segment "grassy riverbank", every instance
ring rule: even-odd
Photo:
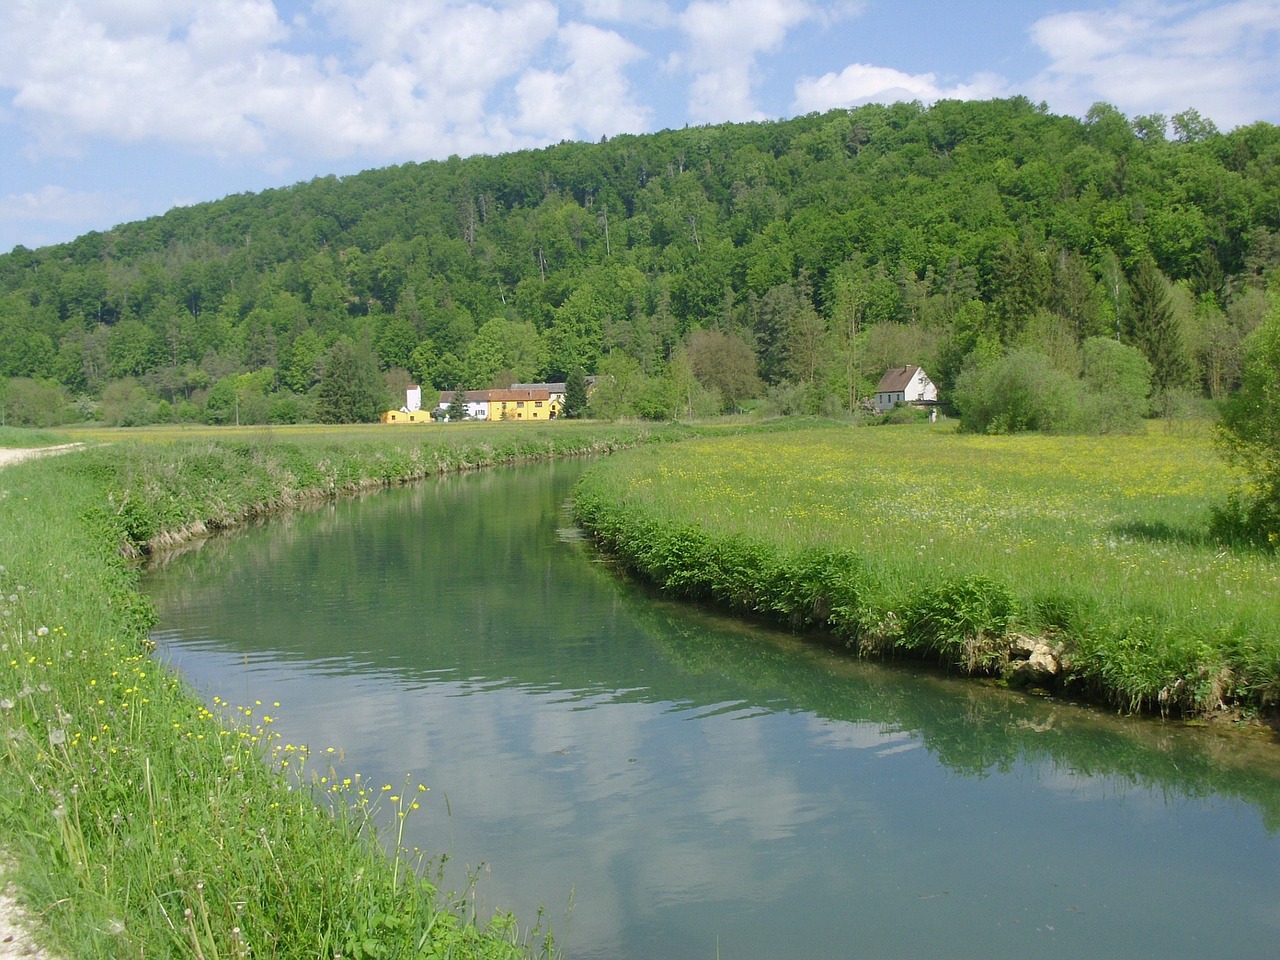
[[[0,473],[0,797],[0,844],[16,862],[16,878],[47,936],[67,957],[513,957],[542,948],[508,918],[477,927],[465,900],[437,891],[397,845],[394,825],[415,809],[417,784],[370,784],[272,736],[269,706],[244,705],[241,712],[215,716],[184,684],[147,656],[145,639],[153,614],[124,555],[311,500],[453,470],[528,459],[603,452],[680,433],[568,423],[533,427],[357,428],[113,434],[103,446],[14,465]],[[375,837],[374,823],[393,825]]]
[[[1209,508],[1222,497],[1224,469],[1207,435],[1174,435],[1156,430],[1139,437],[964,436],[944,427],[862,429],[831,425],[781,435],[699,439],[638,457],[625,453],[593,467],[574,495],[578,518],[626,565],[673,594],[712,601],[801,627],[827,628],[863,652],[922,654],[976,673],[1007,669],[1014,634],[1031,634],[1051,644],[1063,671],[1051,682],[1130,708],[1203,713],[1225,706],[1272,711],[1280,700],[1280,630],[1275,617],[1280,567],[1274,555],[1229,551],[1208,540]]]

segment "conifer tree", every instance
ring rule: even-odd
[[[562,415],[568,419],[578,419],[585,415],[588,402],[587,382],[585,373],[581,367],[575,367],[568,375]]]
[[[317,388],[317,417],[323,423],[346,423],[371,422],[378,419],[385,402],[385,388],[371,351],[359,348],[344,336],[336,342],[325,358],[323,372]]]
[[[460,422],[466,419],[468,409],[466,392],[461,384],[456,384],[447,411],[447,415],[450,422]]]
[[[1187,377],[1181,340],[1168,290],[1168,282],[1152,259],[1146,258],[1139,265],[1131,282],[1124,327],[1126,341],[1141,350],[1153,367],[1153,385],[1157,394],[1164,394],[1169,388],[1183,383]]]

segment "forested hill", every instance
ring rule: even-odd
[[[1069,372],[1085,338],[1118,335],[1148,353],[1159,385],[1217,396],[1234,388],[1241,340],[1266,309],[1263,288],[1280,263],[1280,128],[1262,122],[1223,134],[1199,114],[1130,118],[1099,104],[1082,121],[1014,100],[875,105],[776,122],[702,127],[503,155],[404,165],[196,205],[34,252],[20,247],[0,258],[0,371],[10,398],[59,395],[116,423],[165,418],[226,419],[234,401],[242,416],[284,420],[313,415],[326,360],[338,349],[377,363],[393,386],[411,379],[446,389],[565,377],[574,368],[611,373],[630,412],[662,416],[694,394],[730,405],[772,391],[775,401],[830,409],[855,405],[889,364],[922,363],[945,388],[970,358],[1031,346]],[[1170,306],[1172,335],[1141,314],[1153,292]]]

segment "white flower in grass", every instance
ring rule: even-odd
[[[1,700],[0,701],[0,710],[8,711],[13,709],[15,704],[13,700],[6,698]]]
[[[46,626],[42,626],[37,629],[36,633],[38,637],[46,637],[49,633],[49,628]]]
[[[52,746],[59,746],[66,743],[66,732],[61,728],[52,728],[49,733],[49,741]]]

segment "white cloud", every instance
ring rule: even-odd
[[[694,73],[690,91],[690,118],[700,121],[765,119],[754,106],[753,93],[756,56],[777,48],[785,39],[790,30],[804,22],[821,16],[821,12],[808,3],[785,0],[694,0],[679,17],[678,23],[688,42],[688,52],[675,62]]]
[[[516,92],[520,105],[520,115],[514,126],[526,131],[550,134],[554,140],[575,137],[580,129],[592,140],[602,135],[647,129],[650,122],[649,111],[635,102],[624,72],[626,66],[645,57],[644,52],[616,33],[584,24],[569,24],[560,31],[560,39],[570,65],[565,71],[529,70],[517,84]]]
[[[329,157],[360,156],[383,160],[505,150],[563,138],[648,128],[649,112],[637,105],[623,71],[644,53],[615,32],[584,24],[561,24],[559,8],[550,0],[517,0],[505,3],[446,0],[319,0],[308,19],[283,21],[271,0],[62,0],[54,13],[36,0],[19,0],[0,39],[0,86],[12,89],[13,113],[26,123],[34,139],[28,154],[70,153],[87,140],[166,143],[223,157],[252,157],[265,166],[303,152]],[[305,30],[308,42],[334,51],[328,56],[291,52],[294,29]]]
[[[583,0],[582,7],[584,16],[591,20],[619,23],[635,24],[652,27],[670,26],[675,20],[676,15],[664,0]]]
[[[918,100],[928,104],[943,99],[983,99],[1007,94],[1005,80],[990,74],[977,75],[970,82],[948,85],[941,84],[934,73],[909,74],[892,68],[854,63],[838,73],[828,73],[820,77],[803,77],[797,81],[793,109],[797,114],[876,102],[887,103]]]
[[[1031,39],[1050,58],[1050,65],[1031,82],[1032,97],[1050,101],[1056,110],[1082,115],[1093,102],[1105,101],[1132,115],[1152,112],[1175,113],[1192,106],[1227,128],[1272,114],[1280,88],[1280,0],[1239,0],[1235,2],[1178,4],[1133,3],[1100,10],[1063,12],[1039,19],[1030,30]]]
[[[30,224],[47,231],[51,225],[69,225],[81,230],[86,223],[117,223],[124,222],[139,215],[140,211],[136,204],[117,194],[87,191],[74,191],[58,185],[47,185],[36,190],[0,196],[0,221],[11,227],[16,224]],[[59,241],[66,238],[60,235],[55,237],[34,236],[24,242],[30,246]]]

